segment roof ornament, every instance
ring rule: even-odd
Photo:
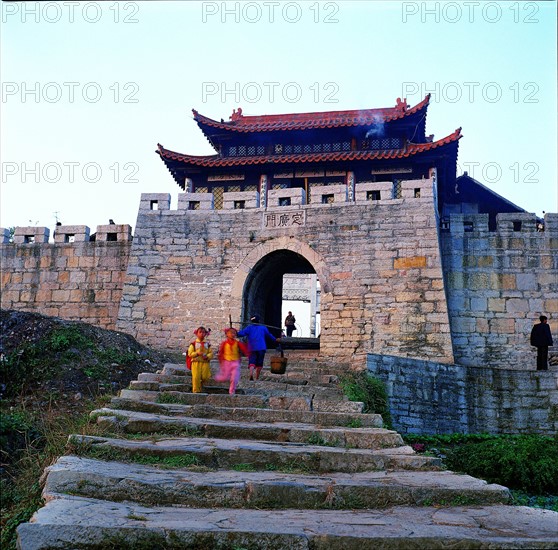
[[[233,113],[232,114],[229,118],[233,122],[238,120],[243,117],[242,112],[242,108],[240,107],[239,106],[238,110],[233,109]]]
[[[406,111],[408,107],[406,98],[404,98],[402,102],[401,98],[397,98],[396,103],[395,109],[400,112],[404,112]]]

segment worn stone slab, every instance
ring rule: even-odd
[[[223,407],[201,403],[193,405],[158,403],[143,401],[138,401],[117,397],[113,397],[111,401],[111,407],[115,409],[130,410],[169,415],[176,415],[191,416],[203,418],[217,418],[244,421],[267,422],[279,421],[292,422],[309,422],[322,426],[354,426],[356,422],[362,427],[383,427],[382,415],[374,414],[344,413],[332,412],[321,412],[289,407],[281,407],[272,404],[274,398],[270,398],[269,403],[270,408],[240,407]]]
[[[214,468],[231,468],[240,464],[250,463],[256,468],[264,470],[272,466],[276,468],[305,469],[311,472],[320,473],[336,471],[349,473],[367,471],[396,469],[411,470],[438,470],[441,463],[439,459],[417,454],[408,446],[385,449],[350,449],[284,442],[264,442],[237,439],[233,440],[213,438],[173,438],[147,441],[125,440],[73,434],[69,438],[69,442],[74,448],[77,455],[91,450],[98,452],[113,450],[128,455],[170,456],[191,455],[202,465]]]
[[[247,422],[202,418],[169,416],[158,414],[103,408],[92,411],[91,415],[100,425],[115,426],[127,433],[166,433],[178,429],[189,430],[200,436],[233,439],[248,439],[302,443],[310,443],[335,447],[345,447],[365,449],[374,449],[404,446],[403,440],[397,432],[380,428],[349,428],[345,427],[321,428],[309,423],[281,422]]]
[[[360,550],[367,548],[397,549],[422,548],[434,549],[461,548],[555,548],[558,544],[558,513],[546,510],[498,505],[489,507],[465,506],[450,508],[400,506],[377,511],[313,510],[267,510],[164,507],[149,507],[127,502],[117,503],[75,496],[52,499],[34,515],[31,521],[18,526],[18,548],[26,550],[40,550],[59,548],[116,547],[120,548],[159,547],[208,548],[252,547],[264,550],[294,549],[333,550]]]
[[[115,501],[134,500],[145,505],[184,505],[196,507],[265,508],[333,508],[370,509],[401,505],[446,505],[455,502],[480,505],[509,503],[511,497],[508,489],[499,485],[487,483],[467,475],[456,474],[447,471],[431,472],[367,472],[351,474],[334,473],[317,476],[271,472],[237,471],[190,472],[183,470],[170,470],[141,465],[64,456],[48,469],[43,496],[48,501],[56,492]]]

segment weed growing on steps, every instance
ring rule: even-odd
[[[257,471],[257,469],[253,464],[247,463],[238,463],[240,464],[233,465],[231,469],[235,471],[242,472],[253,472]]]
[[[382,381],[372,376],[365,371],[359,372],[350,372],[345,374],[341,377],[339,382],[342,389],[350,401],[364,402],[364,413],[381,414],[385,428],[391,428],[392,425],[386,389]]]
[[[361,428],[362,426],[362,420],[359,418],[352,418],[346,423],[346,427],[351,428]]]

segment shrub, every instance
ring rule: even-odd
[[[391,419],[386,389],[383,382],[364,371],[356,373],[349,373],[343,376],[340,380],[340,384],[343,391],[349,400],[363,402],[364,406],[363,413],[381,414],[385,425],[391,427]]]
[[[446,460],[447,466],[451,469],[464,472],[474,476],[483,478],[490,482],[502,484],[512,489],[517,489],[533,494],[558,494],[558,438],[545,437],[536,435],[496,437],[485,441],[466,443],[449,451]]]

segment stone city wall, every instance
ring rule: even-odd
[[[49,243],[49,229],[42,227],[16,227],[12,243],[8,243],[9,231],[2,230],[3,242],[0,246],[2,259],[1,304],[2,309],[16,309],[35,312],[70,320],[79,320],[109,329],[114,329],[122,292],[123,280],[126,272],[131,244],[131,227],[127,225],[97,226],[95,241],[90,241],[89,227],[83,226],[58,226],[54,235],[54,243]]]
[[[494,367],[524,370],[534,366],[533,351],[529,343],[531,328],[541,314],[546,315],[558,340],[558,214],[545,214],[544,231],[537,230],[534,213],[497,214],[495,231],[488,231],[488,214],[451,215],[449,228],[440,234],[455,359],[458,364],[482,367]]]
[[[535,433],[550,435],[558,433],[558,371],[552,371],[523,371],[463,366],[389,356],[370,354],[367,359],[368,372],[382,380],[386,385],[394,429],[402,433],[434,434],[453,433]]]

